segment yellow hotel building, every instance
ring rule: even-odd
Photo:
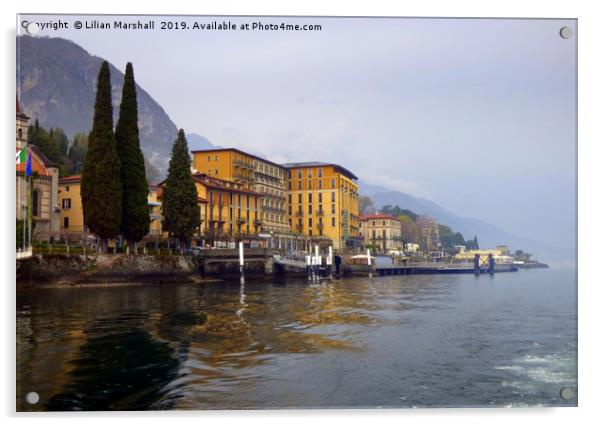
[[[246,185],[216,178],[203,173],[198,173],[193,175],[201,208],[201,234],[211,242],[257,239],[262,223],[262,213],[261,206],[263,195],[246,187]]]
[[[263,214],[261,226],[257,231],[274,235],[291,235],[291,230],[286,211],[286,169],[280,165],[234,148],[217,149],[192,151],[193,159],[193,168],[196,173],[203,173],[210,177],[235,183],[243,188],[249,189],[264,196],[258,208]]]
[[[357,181],[358,177],[342,166],[333,163],[311,162],[291,163],[282,165],[287,169],[287,202],[288,214],[291,226],[294,232],[298,235],[319,239],[321,237],[332,239],[334,249],[344,248],[348,239],[359,236],[359,195]]]

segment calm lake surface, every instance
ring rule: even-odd
[[[18,293],[17,297],[17,410],[95,410],[347,407],[415,407],[576,405],[577,388],[576,295],[575,268],[530,270],[494,275],[435,275],[340,279],[315,285],[302,280],[236,283],[225,283],[53,289]],[[561,387],[571,387],[576,396],[568,402],[559,397]],[[25,394],[33,390],[41,396],[36,406],[25,403]]]

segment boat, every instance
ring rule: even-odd
[[[376,266],[375,257],[367,254],[359,254],[354,256],[344,257],[343,260],[343,275],[369,275],[372,273],[376,272]]]
[[[306,258],[307,254],[300,252],[292,252],[285,255],[274,254],[274,266],[276,274],[295,275],[303,276],[307,274],[307,265]]]

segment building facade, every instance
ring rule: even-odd
[[[211,244],[219,246],[220,243],[235,241],[258,241],[263,221],[262,204],[264,195],[248,188],[246,184],[216,178],[203,173],[198,173],[193,175],[195,182],[199,204],[201,208],[201,222],[199,238],[205,239]]]
[[[81,175],[73,175],[71,176],[63,177],[59,179],[59,189],[58,194],[60,209],[60,227],[61,233],[67,234],[69,233],[80,234],[84,232],[84,225],[83,210],[81,198]]]
[[[291,236],[291,230],[286,211],[286,169],[279,165],[254,155],[232,148],[218,149],[192,151],[193,159],[193,172],[204,174],[209,177],[235,183],[241,187],[262,195],[259,211],[261,218],[261,222],[256,229],[260,233],[283,236]]]
[[[343,249],[349,241],[359,236],[359,195],[357,182],[358,178],[348,170],[338,164],[315,162],[305,163],[291,163],[282,165],[287,169],[287,211],[291,228],[296,235],[314,239],[327,238],[331,240],[335,249]]]
[[[359,220],[360,226],[360,234],[363,238],[364,244],[374,246],[382,253],[386,253],[391,250],[403,251],[403,243],[401,237],[401,222],[396,218],[390,215],[378,213],[370,215],[360,216]]]
[[[16,105],[16,153],[25,148],[28,157],[31,156],[31,166],[32,176],[26,177],[26,162],[22,162],[16,165],[16,220],[26,220],[28,207],[31,214],[31,218],[35,223],[33,230],[33,239],[49,239],[59,230],[60,210],[58,202],[58,189],[59,171],[35,145],[28,144],[28,127],[29,117],[21,111],[18,99]]]
[[[58,181],[58,201],[60,208],[60,234],[65,237],[72,236],[77,236],[88,230],[85,226],[82,201],[81,198],[81,175],[73,175],[60,178]],[[160,188],[150,184],[147,198],[150,222],[150,228],[149,235],[162,237],[163,233],[161,224],[162,218],[161,213]]]

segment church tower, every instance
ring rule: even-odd
[[[21,111],[19,101],[17,96],[16,101],[16,145],[17,149],[21,149],[26,146],[27,142],[28,132],[28,127],[29,117]]]

